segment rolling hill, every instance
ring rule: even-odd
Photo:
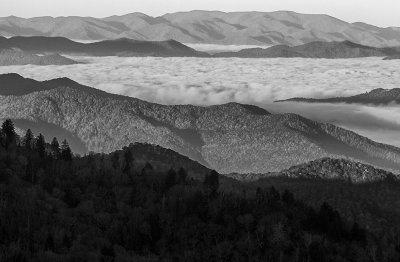
[[[177,56],[208,56],[208,54],[197,51],[178,42],[173,40],[161,41],[141,41],[124,38],[113,40],[100,41],[92,43],[82,43],[73,41],[63,37],[43,37],[39,36],[25,37],[17,36],[19,37],[5,38],[0,36],[0,50],[3,49],[17,48],[26,52],[40,54],[52,54],[56,53],[80,55],[99,56],[166,56],[170,57]]]
[[[295,165],[325,157],[348,158],[388,169],[400,170],[400,149],[395,147],[378,143],[349,131],[329,124],[315,122],[294,114],[272,114],[263,109],[253,106],[234,103],[204,107],[185,105],[168,106],[151,103],[133,98],[109,94],[93,88],[81,85],[67,78],[56,79],[40,82],[14,74],[0,75],[0,119],[11,118],[19,128],[31,127],[35,133],[41,132],[47,137],[57,136],[61,139],[66,136],[73,140],[76,146],[73,150],[82,153],[90,151],[99,152],[111,152],[133,142],[152,143],[174,150],[222,173],[263,173],[285,169]]]
[[[62,56],[57,54],[39,56],[39,55],[32,54],[16,49],[4,49],[0,51],[0,66],[21,65],[26,65],[30,64],[35,65],[70,65],[78,63],[71,59]]]
[[[319,99],[313,98],[302,98],[298,97],[292,98],[285,100],[279,100],[275,102],[294,102],[317,103],[348,103],[367,104],[382,105],[386,105],[392,103],[400,103],[400,88],[387,89],[379,88],[365,93],[347,97],[336,97]]]
[[[349,41],[344,41],[342,42],[313,42],[302,45],[292,47],[284,45],[279,45],[264,49],[260,48],[244,49],[237,52],[224,52],[215,54],[216,57],[232,57],[255,58],[272,58],[285,57],[290,58],[290,57],[313,58],[347,58],[370,57],[380,57],[391,56],[399,54],[398,50],[394,48],[380,48],[365,46],[353,43]]]
[[[133,13],[121,16],[113,16],[105,18],[81,17],[38,17],[26,19],[13,16],[0,18],[0,35],[9,36],[60,36],[72,39],[93,40],[99,40],[123,38],[152,41],[163,41],[171,39],[185,43],[201,43],[231,45],[299,45],[316,41],[350,41],[364,45],[380,47],[393,46],[400,46],[400,31],[394,27],[383,28],[363,23],[349,23],[327,15],[311,14],[301,14],[289,11],[267,12],[239,12],[227,13],[215,11],[192,11],[167,14],[159,17],[154,17],[139,13]]]

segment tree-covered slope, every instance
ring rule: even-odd
[[[73,60],[62,56],[57,54],[39,56],[39,55],[32,54],[16,49],[0,49],[0,66],[24,65],[70,65],[78,63]]]
[[[393,241],[397,235],[390,237],[369,232],[364,226],[343,217],[329,205],[325,203],[316,208],[311,207],[295,198],[288,190],[281,192],[272,187],[267,189],[258,188],[253,196],[246,195],[247,185],[237,184],[241,191],[231,192],[219,190],[222,177],[214,171],[208,172],[202,177],[190,177],[191,171],[182,168],[165,170],[161,166],[148,163],[142,168],[137,158],[166,164],[175,152],[147,145],[133,145],[111,154],[92,154],[82,157],[73,157],[66,141],[59,145],[56,139],[47,145],[42,135],[36,137],[29,131],[21,140],[17,137],[11,121],[6,120],[0,130],[0,261],[7,261],[161,261],[323,261],[397,261],[400,256],[398,243]],[[201,171],[201,167],[193,165],[194,170]]]
[[[83,143],[89,151],[100,152],[111,152],[128,144],[136,142],[156,144],[174,150],[218,171],[224,173],[236,172],[243,173],[265,173],[271,171],[278,171],[302,163],[325,157],[346,157],[389,169],[400,169],[400,149],[392,146],[377,143],[349,131],[332,125],[315,122],[293,114],[272,114],[258,107],[234,103],[205,107],[187,105],[169,106],[146,102],[138,99],[109,94],[89,87],[84,86],[67,79],[58,79],[42,82],[38,82],[13,75],[3,75],[0,79],[12,84],[16,79],[21,83],[30,83],[26,86],[20,84],[15,90],[19,94],[14,96],[10,94],[0,97],[0,118],[11,118],[17,120],[29,121],[36,125],[39,131],[45,133],[47,128],[40,128],[41,123],[54,125],[63,129]],[[29,93],[31,83],[34,89]],[[43,92],[38,90],[42,84]]]

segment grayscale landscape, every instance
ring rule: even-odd
[[[370,13],[371,22],[354,21],[363,15],[361,11],[347,13],[339,3],[326,4],[325,13],[288,11],[250,11],[237,3],[237,10],[213,11],[212,5],[204,3],[207,9],[190,11],[163,9],[161,4],[140,3],[138,7],[151,5],[150,12],[112,13],[110,1],[99,3],[82,15],[86,3],[65,5],[60,2],[44,10],[26,9],[0,0],[5,9],[0,12],[0,66],[0,230],[0,261],[112,261],[116,262],[133,261],[361,261],[400,261],[400,44],[400,22],[388,25],[389,18],[397,19],[391,10],[366,2],[365,6],[375,6],[380,16]],[[127,0],[114,0],[122,6],[133,8]],[[303,0],[305,7],[318,8],[311,0]],[[257,7],[256,0],[248,0],[250,6]],[[45,6],[44,0],[38,0],[38,6]],[[195,4],[193,0],[178,5]]]

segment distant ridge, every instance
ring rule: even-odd
[[[194,56],[198,57],[204,56],[208,56],[208,54],[197,51],[174,40],[160,41],[141,41],[124,38],[113,40],[100,41],[92,43],[82,43],[73,41],[63,37],[46,37],[36,36],[28,37],[17,36],[8,39],[0,36],[0,49],[17,48],[25,52],[46,54],[51,53],[74,54],[81,55],[104,56]]]
[[[388,89],[379,88],[365,93],[347,97],[336,97],[319,99],[313,98],[305,98],[297,97],[284,100],[279,100],[274,102],[295,102],[318,103],[350,103],[365,104],[386,105],[392,103],[400,103],[400,88]]]
[[[279,45],[264,49],[260,48],[245,49],[237,52],[223,52],[212,55],[204,52],[197,51],[179,42],[172,40],[158,42],[152,41],[141,41],[124,38],[122,39],[101,41],[90,43],[84,43],[76,42],[66,38],[60,37],[13,37],[9,39],[0,37],[0,50],[17,49],[30,54],[63,54],[78,55],[101,56],[148,56],[171,57],[211,57],[215,58],[226,57],[255,58],[276,58],[280,57],[287,58],[297,57],[306,58],[326,58],[330,59],[341,58],[376,57],[382,57],[400,55],[400,50],[393,48],[380,48],[365,46],[348,41],[336,42],[313,42],[302,45],[292,47],[284,45]],[[54,60],[54,56],[59,56],[57,55],[45,58]],[[57,60],[61,60],[60,56]]]
[[[348,41],[344,41],[342,42],[314,42],[292,47],[284,45],[279,45],[264,49],[261,48],[245,49],[238,52],[229,52],[219,53],[214,56],[219,57],[232,57],[255,58],[275,58],[282,57],[321,58],[347,58],[370,57],[382,57],[400,54],[398,50],[394,48],[378,48],[361,45]]]
[[[28,53],[21,50],[15,49],[4,49],[0,51],[0,66],[22,65],[26,65],[30,64],[35,65],[68,65],[77,64],[77,62],[71,59],[62,56],[58,54],[55,54],[39,56],[37,55]]]
[[[154,17],[141,13],[133,13],[120,16],[113,16],[104,18],[82,17],[38,17],[26,19],[13,16],[0,18],[0,35],[7,36],[58,36],[83,40],[100,40],[124,38],[151,41],[163,41],[171,39],[184,43],[218,44],[225,45],[253,45],[264,46],[282,45],[295,46],[317,41],[349,41],[375,47],[400,46],[400,29],[393,27],[383,28],[363,23],[349,23],[328,15],[318,14],[304,14],[288,11],[266,12],[234,12],[228,13],[216,11],[197,11],[171,13],[158,17]]]

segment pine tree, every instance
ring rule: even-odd
[[[56,137],[54,137],[51,143],[51,147],[52,155],[55,159],[59,159],[60,157],[60,146],[58,141]]]
[[[112,162],[112,165],[114,169],[119,169],[120,164],[119,163],[119,154],[120,153],[116,152],[114,153],[113,153],[111,158]]]
[[[178,175],[179,181],[180,184],[184,184],[186,182],[187,174],[186,170],[184,168],[180,168],[178,171]]]
[[[130,148],[127,148],[124,153],[125,163],[124,169],[123,171],[125,174],[129,174],[131,171],[132,167],[133,155]]]
[[[204,184],[205,185],[210,188],[212,192],[216,192],[218,190],[219,186],[219,174],[215,171],[214,170],[210,172],[210,174],[205,175]]]
[[[165,189],[167,190],[175,185],[177,181],[176,177],[177,175],[175,171],[176,170],[170,169],[167,174],[166,178],[165,179]]]
[[[28,129],[24,137],[23,141],[23,145],[28,149],[32,149],[34,138],[34,136],[31,130],[32,129]]]
[[[8,119],[3,122],[2,127],[3,134],[5,135],[5,144],[7,149],[11,144],[15,144],[16,142],[16,138],[17,136],[15,130],[14,125],[11,119]]]
[[[65,138],[61,145],[61,159],[65,160],[66,161],[72,161],[72,152],[66,139]]]
[[[40,135],[37,138],[36,145],[36,149],[39,154],[40,157],[43,158],[44,158],[46,153],[45,150],[45,139],[43,135],[42,134],[38,134]]]

